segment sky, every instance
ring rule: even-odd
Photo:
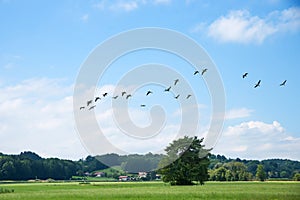
[[[92,0],[34,1],[0,0],[0,25],[1,29],[0,46],[0,153],[17,154],[23,151],[33,151],[44,157],[57,157],[77,160],[95,152],[84,139],[86,133],[79,131],[73,114],[80,111],[73,107],[74,88],[84,62],[95,49],[109,38],[133,29],[140,29],[146,27],[154,27],[173,30],[190,38],[202,47],[214,64],[222,81],[226,98],[224,124],[212,152],[233,158],[252,159],[284,158],[300,160],[300,144],[299,119],[300,96],[299,92],[300,54],[300,2],[289,0],[242,1],[236,0],[187,0],[183,1],[167,0]],[[193,118],[188,114],[184,114],[186,110],[197,111],[200,117],[197,123],[197,136],[205,138],[210,126],[213,106],[206,78],[212,77],[211,68],[203,75],[193,76],[195,68],[181,58],[171,53],[152,49],[142,49],[122,56],[113,62],[98,80],[93,95],[99,96],[108,91],[108,97],[102,99],[95,109],[90,111],[85,108],[81,113],[93,113],[100,128],[109,142],[127,153],[136,153],[159,152],[175,138],[181,126],[192,127]],[[124,90],[135,92],[124,108],[128,109],[131,121],[144,128],[163,115],[159,110],[152,109],[157,105],[163,109],[165,120],[161,132],[143,139],[124,134],[116,122],[114,108],[124,104],[113,104],[112,96]],[[152,84],[138,85],[122,84],[122,80],[138,67],[149,62],[168,66],[167,73],[158,73],[148,77],[147,72],[139,78],[144,81],[150,77],[157,78]],[[180,104],[172,97],[180,92],[181,101],[189,102],[183,97],[191,92],[193,103]],[[181,77],[176,92],[173,82],[176,74]],[[167,94],[162,91],[170,85],[173,91]],[[86,102],[90,97],[83,96],[82,105],[86,107]],[[260,87],[254,88],[258,80],[262,80]],[[91,114],[83,114],[83,119],[88,119]],[[278,85],[287,79],[285,87]],[[154,92],[148,96],[144,94],[149,90]],[[243,79],[242,75],[248,71],[248,76]],[[102,143],[94,139],[96,146]],[[130,80],[139,80],[137,75]],[[145,103],[146,107],[140,107],[140,103]],[[117,114],[122,120],[123,114]]]

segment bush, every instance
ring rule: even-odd
[[[300,181],[300,173],[296,173],[293,178],[295,181]]]
[[[13,193],[14,191],[14,189],[12,189],[0,188],[0,194],[3,193]]]

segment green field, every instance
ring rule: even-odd
[[[295,200],[300,199],[300,182],[208,182],[203,186],[172,186],[159,182],[97,182],[89,184],[81,184],[73,182],[74,183],[22,183],[0,184],[0,188],[7,189],[14,189],[14,193],[6,193],[0,194],[0,200],[12,200],[16,199],[25,200],[30,200],[41,199],[46,200],[51,199],[55,200],[60,199],[92,199],[145,199],[226,199],[252,199],[256,200],[263,199],[263,200],[270,199],[288,199]]]

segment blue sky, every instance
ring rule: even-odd
[[[58,157],[76,159],[87,156],[89,152],[84,148],[74,127],[72,96],[75,82],[81,65],[95,47],[112,36],[131,29],[146,27],[158,27],[170,29],[183,33],[194,40],[204,48],[216,65],[222,78],[226,96],[226,118],[221,136],[213,152],[232,157],[257,159],[274,158],[287,158],[300,160],[300,147],[299,116],[300,96],[297,88],[300,84],[299,74],[300,52],[300,4],[296,1],[277,0],[255,1],[246,1],[230,0],[226,1],[190,0],[183,1],[159,0],[66,1],[30,1],[0,0],[0,24],[1,28],[0,51],[0,153],[19,153],[26,150],[34,151],[46,157]],[[114,89],[116,83],[126,71],[139,64],[154,62],[167,64],[183,75],[191,85],[197,99],[201,120],[199,132],[206,133],[211,108],[209,94],[202,80],[196,80],[185,68],[179,67],[186,65],[183,61],[167,53],[148,50],[122,57],[105,75],[99,82],[98,89],[110,91]],[[175,113],[168,121],[166,133],[175,132],[180,120],[176,116],[177,103],[168,104],[169,100],[159,96],[148,103],[158,104],[157,98],[162,99],[160,103],[164,106],[168,114]],[[104,130],[115,131],[108,103],[96,110],[99,123],[103,122]],[[141,112],[133,106],[136,101],[132,100],[132,113],[137,123],[145,123],[149,113],[147,108]],[[123,147],[129,152],[142,152],[152,150],[153,146],[146,147],[144,142],[134,148],[124,142]],[[254,85],[261,78],[261,87],[254,89]],[[287,80],[286,87],[278,87],[283,80]],[[244,72],[250,73],[246,79],[240,78]],[[147,87],[139,92],[146,92]],[[167,139],[159,146],[164,146]],[[159,90],[156,86],[150,87]],[[159,138],[158,143],[164,138]]]

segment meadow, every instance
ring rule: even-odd
[[[0,184],[0,188],[14,190],[14,192],[0,194],[0,200],[12,200],[16,199],[29,200],[42,199],[46,200],[69,199],[92,200],[99,199],[159,199],[201,199],[253,199],[257,200],[262,199],[288,199],[295,200],[300,199],[300,182],[208,182],[202,186],[198,185],[192,186],[173,186],[160,182],[96,182],[88,184],[81,184],[77,182],[73,182],[69,183],[18,183]]]

